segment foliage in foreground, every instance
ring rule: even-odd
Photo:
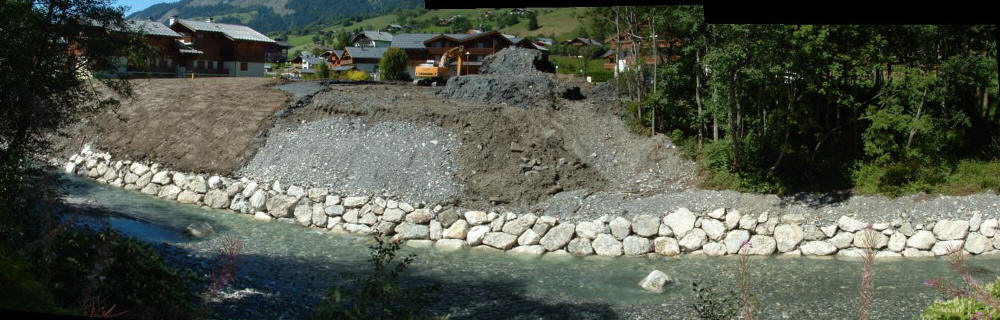
[[[182,271],[169,266],[146,243],[127,237],[112,229],[105,229],[99,231],[87,230],[71,230],[55,239],[51,253],[43,257],[51,273],[51,285],[55,294],[66,302],[77,302],[86,307],[98,302],[106,310],[113,309],[126,312],[125,317],[137,319],[187,319],[197,317],[200,311],[196,302],[200,300],[192,285],[196,277],[191,271]]]
[[[983,285],[973,277],[972,270],[967,264],[964,253],[959,249],[951,253],[950,257],[953,270],[960,276],[963,282],[963,286],[957,286],[941,279],[931,279],[925,280],[925,285],[935,288],[952,299],[944,301],[937,301],[926,308],[920,316],[921,320],[947,320],[970,319],[980,320],[993,319],[1000,319],[1000,277],[996,277],[995,283]]]
[[[663,133],[688,146],[718,187],[757,192],[837,191],[859,187],[862,191],[890,194],[919,190],[963,193],[963,188],[937,188],[951,183],[948,178],[962,161],[1000,162],[1000,108],[998,91],[996,25],[959,26],[909,25],[883,26],[861,25],[722,25],[705,23],[701,6],[593,8],[589,17],[602,35],[624,34],[622,41],[644,41],[642,50],[625,49],[631,56],[655,57],[648,38],[639,37],[653,32],[671,37],[659,53],[659,65],[641,65],[619,74],[617,83],[624,100],[635,104],[626,111],[626,118],[640,134]],[[979,179],[985,183],[965,186],[979,192],[996,185]]]
[[[313,319],[437,319],[439,318],[424,315],[423,309],[430,301],[428,294],[438,291],[439,285],[405,288],[400,286],[399,277],[414,260],[416,255],[412,253],[406,256],[400,261],[396,261],[401,242],[387,239],[377,233],[374,237],[375,244],[369,247],[373,271],[367,276],[355,275],[346,287],[336,287],[331,289],[327,297],[316,308]]]
[[[718,291],[712,286],[701,285],[696,281],[692,283],[692,289],[695,293],[696,299],[690,307],[694,310],[699,319],[708,320],[723,320],[736,319],[740,309],[740,299],[737,293],[732,289],[722,292]]]

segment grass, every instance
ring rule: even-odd
[[[883,194],[893,196],[922,192],[930,194],[965,195],[988,190],[1000,191],[1000,160],[987,161],[983,160],[961,160],[957,164],[951,165],[924,166],[914,167],[901,165],[883,166],[862,165],[854,172],[855,192],[861,194]]]
[[[557,41],[572,38],[578,34],[580,27],[580,22],[573,14],[583,14],[587,8],[533,8],[529,9],[539,12],[538,19],[539,29],[531,31],[527,30],[528,19],[524,16],[519,23],[503,28],[500,32],[522,36],[545,36],[554,35]],[[322,33],[341,30],[353,30],[357,28],[364,30],[378,30],[383,29],[390,24],[399,22],[399,17],[394,14],[387,14],[361,20],[346,26],[340,25],[332,25],[322,28]],[[421,20],[447,18],[456,15],[461,15],[469,18],[482,16],[487,10],[497,14],[507,14],[508,9],[441,9],[432,10],[411,19],[416,20]],[[312,39],[315,34],[311,34],[291,36],[286,40],[293,46],[289,52],[310,50],[315,44]],[[435,33],[445,33],[450,32],[450,27],[433,25],[412,32]],[[250,15],[246,13],[236,17],[249,20]]]
[[[556,8],[546,12],[547,9],[531,9],[542,13],[537,16],[539,29],[533,30],[528,30],[528,19],[523,19],[518,23],[501,29],[502,32],[521,36],[544,36],[555,35],[556,41],[566,40],[574,37],[579,33],[580,25],[580,21],[573,15],[581,15],[585,13],[586,8]]]
[[[563,74],[573,74],[582,76],[582,74],[579,70],[581,69],[581,59],[576,57],[566,56],[550,56],[549,58],[552,63],[558,66],[557,72]],[[594,82],[603,82],[613,78],[613,71],[604,69],[603,66],[605,60],[600,58],[595,58],[593,59],[589,59],[586,71],[587,76],[591,76]]]

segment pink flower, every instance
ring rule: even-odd
[[[924,281],[924,285],[927,286],[934,287],[938,285],[938,280],[934,279],[925,279]]]
[[[743,240],[741,244],[741,248],[746,247],[753,248],[752,243],[748,240]]]
[[[865,228],[865,230],[871,231],[872,229],[873,231],[873,224],[869,223]]]

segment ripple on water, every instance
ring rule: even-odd
[[[442,295],[432,308],[460,317],[490,313],[512,317],[536,317],[543,313],[575,309],[595,317],[646,317],[687,318],[691,315],[686,307],[692,302],[691,281],[698,279],[721,288],[732,287],[739,260],[733,257],[633,258],[574,257],[541,259],[517,257],[510,254],[464,250],[449,252],[407,247],[404,251],[419,254],[406,278],[414,282],[442,282]],[[313,305],[329,287],[343,280],[341,272],[363,272],[367,270],[367,238],[339,235],[277,222],[268,223],[255,221],[250,216],[180,204],[68,176],[71,196],[91,198],[103,206],[146,222],[116,222],[111,225],[142,239],[165,242],[196,252],[213,253],[215,241],[220,235],[231,235],[247,240],[244,269],[262,288],[268,283],[274,292],[297,299],[305,306]],[[831,259],[760,257],[751,260],[761,313],[772,317],[855,318],[859,284],[860,262]],[[957,281],[947,262],[942,260],[888,261],[877,263],[874,270],[875,297],[872,311],[877,318],[912,318],[939,295],[922,284],[925,278],[940,277]],[[638,288],[637,283],[653,269],[660,269],[678,281],[662,295],[647,293]],[[199,240],[182,239],[167,233],[197,221],[209,222],[218,232],[213,238]],[[991,279],[999,273],[1000,259],[993,257],[970,258],[970,264],[978,268],[980,279]],[[308,307],[300,307],[294,312],[308,312]],[[141,232],[144,227],[157,232]]]

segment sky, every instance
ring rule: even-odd
[[[180,0],[115,0],[115,5],[121,6],[125,6],[129,7],[125,13],[127,15],[147,8],[155,4],[166,2],[175,2]]]

